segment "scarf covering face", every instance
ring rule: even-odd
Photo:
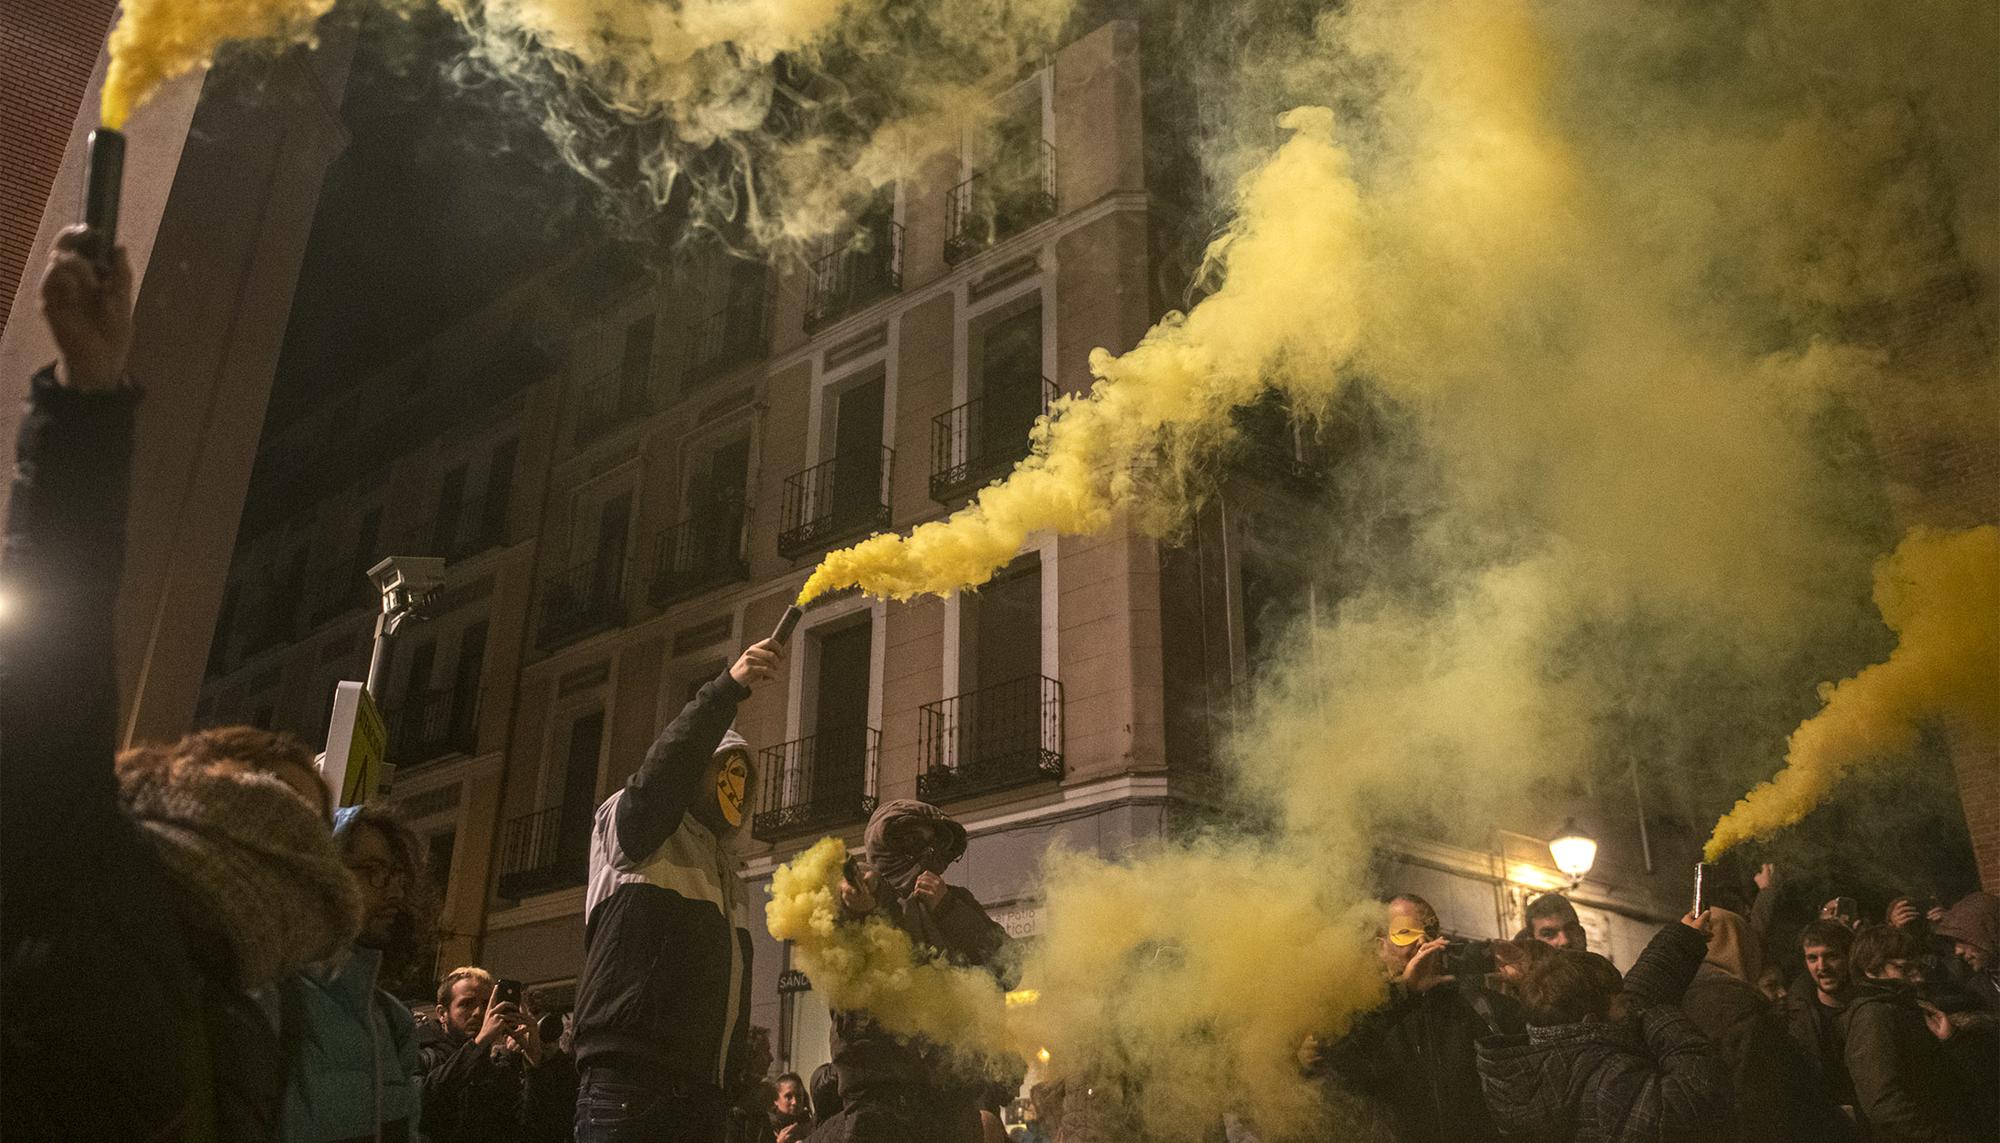
[[[1708,910],[1712,932],[1704,964],[1713,966],[1730,975],[1754,985],[1761,970],[1761,951],[1756,935],[1744,917],[1730,910],[1717,907]]]
[[[360,928],[360,897],[325,822],[294,790],[274,775],[227,766],[169,766],[121,773],[121,800],[138,823],[180,894],[185,924],[218,937],[229,953],[229,982],[246,991],[261,987],[293,969],[331,957],[349,945]]]
[[[909,897],[920,874],[927,871],[939,874],[966,851],[967,831],[937,807],[917,800],[895,800],[879,808],[872,816],[865,835],[864,852],[869,865],[901,898]]]

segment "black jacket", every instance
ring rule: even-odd
[[[542,1065],[531,1068],[515,1053],[496,1054],[469,1038],[448,1035],[445,1039],[424,1045],[419,1054],[422,1094],[421,1131],[430,1143],[560,1143],[571,1137],[577,1086],[575,1068],[553,1045],[545,1046]]]
[[[1495,1038],[1481,1043],[1479,1068],[1492,1118],[1509,1137],[1548,1143],[1711,1143],[1729,1137],[1730,1083],[1726,1064],[1689,1020],[1672,1006],[1653,1006],[1624,1021],[1572,1024],[1532,1029],[1526,1035]]]
[[[1832,1087],[1805,1050],[1790,1038],[1783,1014],[1750,983],[1712,967],[1704,967],[1687,990],[1682,1005],[1683,1012],[1716,1047],[1729,1068],[1736,1099],[1737,1123],[1735,1138],[1745,1143],[1838,1143],[1855,1138],[1853,1124],[1840,1110]]]
[[[1663,1143],[1680,1140],[1714,1143],[1732,1130],[1730,1081],[1726,1063],[1677,1006],[1705,956],[1706,942],[1700,931],[1672,923],[1658,932],[1624,978],[1623,995],[1635,1013],[1620,1022],[1593,1022],[1532,1029],[1525,1035],[1492,1037],[1478,1044],[1480,1081],[1492,1118],[1509,1138],[1568,1143]]]
[[[1963,1143],[2000,1138],[1990,1112],[1994,1076],[1973,1074],[1955,1051],[1931,1035],[1914,991],[1895,981],[1860,981],[1856,996],[1842,1013],[1846,1064],[1855,1088],[1858,1112],[1873,1143]]]
[[[1484,1037],[1522,1032],[1524,1025],[1519,1006],[1507,996],[1449,981],[1421,993],[1393,987],[1388,1003],[1358,1018],[1350,1032],[1328,1048],[1315,1072],[1331,1077],[1360,1096],[1386,1120],[1398,1140],[1443,1139],[1474,1141],[1498,1139],[1499,1134],[1482,1098],[1475,1045]]]
[[[13,607],[0,635],[0,938],[0,1138],[273,1140],[282,1128],[283,1073],[275,1034],[254,1004],[227,983],[224,968],[200,956],[174,909],[167,877],[137,825],[119,807],[114,769],[118,707],[111,620],[123,559],[135,392],[88,394],[62,388],[46,368],[34,378],[18,442],[0,575]]]
[[[630,780],[599,807],[593,829],[586,906],[585,957],[578,984],[573,1041],[580,1071],[602,1067],[653,1078],[669,1088],[721,1092],[731,1080],[730,1062],[740,1054],[748,1032],[751,943],[748,909],[735,858],[690,811],[704,772],[748,691],[725,673],[705,685],[659,736]]]
[[[1853,1086],[1845,1067],[1843,1009],[1829,1007],[1819,1002],[1816,984],[1809,975],[1802,975],[1789,986],[1783,1009],[1788,1033],[1817,1071],[1837,1104],[1851,1107],[1855,1102]]]

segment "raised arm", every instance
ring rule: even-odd
[[[136,392],[123,382],[131,333],[131,273],[121,248],[102,269],[87,257],[82,227],[59,235],[41,284],[41,307],[59,348],[59,362],[36,374],[18,439],[0,574],[0,860],[10,896],[48,882],[37,877],[38,863],[78,851],[117,811],[112,766],[117,740],[118,699],[113,654],[112,614],[122,568]]]
[[[780,646],[768,640],[750,646],[726,672],[704,685],[651,745],[641,765],[625,785],[614,823],[617,847],[630,860],[641,861],[654,852],[678,827],[698,792],[701,778],[734,718],[738,705],[760,684],[773,677],[781,655]]]

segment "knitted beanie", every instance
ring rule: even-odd
[[[218,933],[232,955],[233,984],[245,991],[255,989],[298,967],[330,957],[351,943],[360,926],[360,894],[323,819],[289,786],[272,774],[219,765],[180,765],[121,772],[121,798],[127,810],[138,821],[183,902],[202,913],[186,923]]]

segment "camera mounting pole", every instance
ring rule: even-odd
[[[390,556],[371,568],[368,575],[381,594],[381,606],[376,619],[373,647],[365,687],[370,697],[379,701],[385,678],[389,645],[393,637],[407,619],[422,617],[443,586],[445,561],[439,557]]]

